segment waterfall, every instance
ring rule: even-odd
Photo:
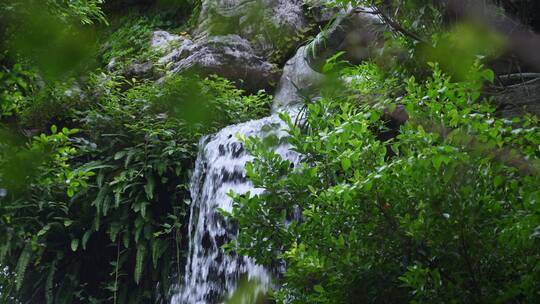
[[[233,201],[227,194],[231,190],[242,195],[248,191],[254,194],[260,193],[264,190],[255,188],[246,177],[244,166],[252,159],[238,139],[236,135],[261,137],[271,135],[282,139],[276,148],[276,152],[295,163],[298,154],[289,150],[289,145],[285,139],[287,135],[286,126],[275,113],[272,116],[226,127],[216,134],[203,137],[200,142],[199,153],[192,178],[190,191],[192,198],[189,225],[189,253],[185,270],[183,285],[172,299],[172,304],[218,303],[233,293],[240,278],[244,275],[249,280],[256,280],[260,284],[255,293],[262,292],[271,285],[271,277],[269,271],[258,265],[251,258],[224,253],[221,246],[236,237],[237,229],[234,223],[227,222],[216,210],[222,209],[231,213]]]
[[[182,284],[172,297],[172,304],[211,304],[220,302],[233,294],[241,277],[258,282],[258,288],[242,302],[249,304],[253,303],[249,298],[268,289],[271,283],[270,272],[247,257],[224,253],[221,246],[236,237],[238,228],[232,222],[226,222],[217,210],[222,209],[231,213],[233,200],[227,195],[231,190],[239,194],[258,194],[265,190],[256,188],[246,179],[245,164],[253,159],[245,149],[237,136],[245,137],[250,136],[262,138],[266,136],[277,136],[279,144],[274,151],[294,163],[298,163],[298,154],[292,151],[286,139],[288,135],[285,124],[275,112],[288,112],[292,118],[298,117],[300,112],[298,104],[303,102],[305,97],[313,98],[323,75],[312,70],[306,60],[305,47],[301,47],[293,57],[286,63],[277,89],[272,107],[274,114],[268,117],[226,127],[214,135],[204,136],[199,143],[199,152],[191,182],[191,206],[188,233],[189,241],[189,250]]]

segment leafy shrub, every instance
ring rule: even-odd
[[[69,18],[79,20],[83,24],[92,24],[95,22],[107,23],[106,19],[101,7],[105,1],[103,0],[70,1],[46,0],[47,4],[54,10],[55,15],[58,15],[65,19]]]
[[[106,19],[101,7],[104,2],[103,0],[70,1],[54,0],[36,1],[34,0],[6,0],[4,3],[0,4],[0,15],[4,15],[8,17],[15,12],[22,13],[37,13],[39,9],[45,9],[54,16],[61,19],[65,22],[70,22],[74,21],[88,25],[97,22],[106,23]]]
[[[33,93],[26,96],[26,102],[20,106],[19,111],[20,111],[19,120],[21,127],[34,130],[45,131],[52,125],[56,125],[73,126],[73,116],[75,111],[80,111],[91,107],[92,100],[88,98],[80,84],[73,80],[65,80],[52,83],[34,91]]]
[[[52,127],[49,135],[39,135],[30,146],[14,144],[15,140],[3,135],[0,186],[8,188],[8,196],[1,198],[0,212],[1,230],[0,263],[15,273],[16,285],[13,295],[24,302],[53,303],[167,303],[169,285],[174,283],[184,258],[187,202],[189,198],[189,174],[197,153],[197,144],[201,135],[213,132],[227,124],[238,122],[267,113],[270,99],[265,95],[244,96],[242,91],[234,88],[228,81],[219,78],[205,79],[177,76],[160,85],[150,82],[139,82],[105,74],[91,76],[88,89],[84,90],[87,99],[94,100],[87,109],[76,112],[72,122],[81,128],[78,132]],[[185,90],[199,88],[197,106],[204,110],[213,110],[220,119],[206,123],[188,121],[179,114],[193,95]]]
[[[12,68],[2,67],[0,71],[0,118],[5,119],[8,117],[16,116],[20,114],[27,102],[27,97],[35,89],[33,88],[35,81],[35,72],[24,69],[22,65],[16,63]]]
[[[227,122],[242,122],[257,117],[262,117],[269,114],[271,99],[262,89],[253,95],[245,95],[245,91],[236,88],[230,81],[215,75],[202,79],[196,75],[189,74],[172,76],[166,82],[163,89],[159,90],[151,99],[155,110],[165,111],[175,117],[184,120],[193,126],[213,132],[220,126],[227,125]]]
[[[19,64],[15,64],[12,69],[8,70],[4,73],[0,73],[0,95],[2,99],[0,106],[0,118],[5,122],[10,122],[25,130],[40,131],[47,131],[53,125],[63,125],[67,126],[72,125],[73,111],[86,109],[90,106],[91,100],[86,97],[79,83],[72,79],[68,79],[61,81],[52,81],[46,85],[34,70],[27,70]]]
[[[106,41],[103,42],[102,57],[104,65],[114,59],[117,66],[123,68],[134,62],[144,62],[156,56],[150,47],[151,36],[152,32],[160,28],[166,28],[172,25],[169,21],[162,19],[159,15],[153,16],[132,16],[128,15],[115,20],[111,34],[106,36]]]
[[[50,293],[52,288],[58,287],[57,293],[62,293],[59,285],[52,285],[59,259],[63,256],[60,252],[65,243],[70,241],[72,233],[70,228],[71,224],[68,216],[69,204],[67,197],[85,186],[92,173],[84,170],[71,170],[68,162],[78,151],[68,139],[78,131],[64,128],[60,131],[53,125],[50,135],[36,136],[29,145],[21,145],[18,139],[3,133],[1,146],[2,159],[0,177],[5,193],[1,199],[2,245],[0,252],[0,264],[5,265],[16,274],[16,282],[13,294],[25,295],[19,299],[24,300],[36,291],[41,291],[40,298],[47,298],[47,302],[53,302]]]
[[[407,110],[409,118],[396,138],[383,141],[379,135],[387,130],[386,115],[393,107],[388,94],[369,96],[370,88],[385,87],[382,82],[375,86],[368,81],[383,79],[372,65],[358,67],[359,77],[349,87],[365,99],[328,96],[308,106],[308,117],[304,127],[297,125],[286,115],[281,116],[290,126],[290,143],[303,158],[295,167],[267,148],[263,140],[247,139],[246,146],[256,158],[247,168],[249,179],[267,191],[259,195],[234,196],[236,203],[232,217],[239,221],[240,233],[236,245],[238,253],[250,255],[269,267],[285,262],[288,270],[277,278],[279,289],[273,292],[279,303],[337,303],[410,302],[414,303],[453,302],[473,303],[496,302],[533,302],[540,297],[538,293],[539,268],[538,210],[540,175],[539,157],[540,130],[537,117],[509,120],[496,116],[495,109],[487,100],[481,100],[479,90],[484,79],[493,80],[493,74],[477,65],[468,74],[468,80],[454,82],[433,65],[433,76],[420,84],[413,78],[407,79],[406,94],[396,101]],[[291,217],[295,209],[301,211],[301,219]],[[379,102],[375,104],[361,102],[374,99]],[[387,146],[394,152],[388,155]]]

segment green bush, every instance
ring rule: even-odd
[[[124,16],[114,23],[118,23],[110,35],[106,35],[106,41],[103,42],[102,58],[105,65],[114,59],[117,65],[122,68],[136,61],[145,61],[154,55],[150,49],[150,45],[151,35],[153,31],[161,27],[166,26],[167,22],[156,16],[152,17],[140,16]]]
[[[267,189],[262,195],[234,196],[236,203],[232,217],[239,221],[240,233],[236,245],[238,253],[250,255],[268,268],[285,261],[288,270],[279,277],[273,296],[280,303],[452,303],[535,302],[539,297],[539,230],[540,172],[539,159],[540,129],[537,117],[510,120],[498,117],[489,101],[479,98],[483,80],[493,81],[493,73],[478,66],[468,72],[469,79],[459,82],[453,81],[433,65],[433,75],[423,83],[411,78],[406,81],[406,94],[396,101],[406,109],[409,117],[396,138],[381,141],[381,134],[388,131],[388,115],[397,104],[389,98],[393,81],[384,81],[385,77],[372,65],[365,65],[346,73],[361,75],[349,85],[349,91],[343,96],[326,96],[309,106],[306,124],[297,125],[286,115],[282,116],[290,127],[290,143],[303,158],[295,167],[267,147],[264,140],[246,139],[246,145],[256,159],[247,167],[248,175],[256,187]],[[301,211],[301,218],[290,221],[295,208]],[[383,95],[377,90],[386,87]]]
[[[177,17],[169,13],[154,9],[149,12],[134,12],[130,10],[128,14],[119,15],[111,20],[111,26],[104,30],[101,46],[100,56],[103,64],[107,65],[114,59],[114,69],[121,71],[133,63],[142,63],[150,61],[156,61],[160,54],[150,47],[152,33],[157,30],[167,30],[173,32],[183,32],[189,24],[180,24],[173,19]]]
[[[28,102],[28,97],[34,90],[35,78],[36,76],[34,71],[29,71],[23,68],[22,64],[15,64],[12,68],[2,67],[0,69],[0,118],[4,120],[11,117],[20,115],[25,106]]]
[[[226,80],[219,78],[203,79],[187,76],[174,76],[160,85],[150,82],[139,82],[105,74],[92,75],[85,93],[88,100],[94,100],[87,109],[72,113],[73,122],[80,130],[57,129],[54,125],[48,135],[42,134],[27,144],[7,133],[1,135],[0,184],[7,189],[7,197],[0,197],[0,263],[13,273],[16,284],[10,295],[24,302],[43,303],[166,303],[169,289],[182,267],[186,245],[186,215],[189,197],[189,171],[193,168],[199,138],[226,125],[267,114],[270,100],[265,94],[246,96]],[[192,121],[182,114],[190,108],[191,98],[198,98],[194,101],[200,110],[215,113],[212,121]],[[191,89],[198,89],[193,95]]]

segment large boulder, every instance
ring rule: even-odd
[[[196,72],[203,74],[216,74],[227,78],[236,82],[249,91],[272,88],[276,85],[280,75],[278,69],[269,62],[269,56],[291,35],[296,35],[307,26],[302,0],[203,0],[198,27],[192,34],[195,38],[173,35],[161,31],[155,32],[151,45],[165,54],[158,62],[170,73]],[[382,32],[386,29],[379,17],[369,10],[351,8],[341,12],[339,18],[326,30],[320,33],[317,39],[310,46],[300,48],[294,57],[286,63],[275,98],[275,110],[311,97],[319,84],[322,76],[317,72],[329,57],[340,51],[346,51],[350,60],[356,63],[377,56],[383,48]],[[332,14],[327,12],[328,16],[318,16],[322,21]],[[296,47],[294,43],[289,43],[288,47]],[[319,4],[321,11],[326,9]]]
[[[274,87],[279,79],[279,70],[270,63],[270,58],[279,61],[278,57],[287,54],[290,49],[294,50],[296,45],[292,42],[296,36],[304,30],[308,25],[303,8],[303,0],[203,0],[197,26],[192,34],[193,38],[174,35],[161,31],[155,32],[152,41],[153,48],[160,51],[165,55],[158,61],[169,73],[196,72],[202,74],[215,74],[228,78],[249,91],[255,91],[259,89],[268,89]]]
[[[339,51],[345,51],[345,58],[354,63],[359,63],[365,60],[374,58],[382,54],[384,47],[384,39],[383,34],[387,27],[381,18],[373,11],[367,8],[357,7],[359,8],[351,8],[344,12],[340,13],[334,22],[325,30],[319,33],[317,37],[307,46],[307,51],[308,61],[311,67],[316,70],[320,70],[328,58],[334,55]]]
[[[155,50],[159,52],[165,52],[170,49],[176,45],[178,46],[184,43],[189,40],[185,37],[177,35],[175,35],[165,31],[158,30],[158,31],[153,32],[151,40],[151,47]]]
[[[317,95],[321,84],[325,76],[313,70],[308,63],[306,53],[306,47],[304,46],[298,49],[295,55],[285,64],[279,84],[274,95],[274,101],[272,107],[272,111],[275,112],[283,110],[292,105],[300,103],[313,98]]]
[[[211,36],[193,40],[180,36],[161,38],[155,36],[166,36],[161,33],[154,33],[155,45],[168,51],[158,62],[170,73],[178,73],[193,72],[203,75],[216,74],[234,81],[240,86],[251,92],[271,87],[276,84],[279,77],[279,70],[274,66],[255,53],[249,42],[245,39],[237,35]],[[174,42],[172,47],[167,45],[167,41],[170,43]]]
[[[196,37],[235,34],[249,41],[258,55],[267,57],[288,42],[289,46],[292,38],[300,33],[309,26],[303,10],[303,0],[202,0],[199,23],[194,33]]]
[[[320,87],[325,82],[325,77],[320,72],[327,59],[341,51],[345,51],[347,59],[354,63],[359,63],[365,60],[372,59],[381,54],[384,47],[383,34],[386,28],[381,19],[370,10],[362,8],[351,9],[341,12],[338,17],[327,30],[321,32],[313,42],[305,46],[299,48],[295,55],[285,64],[281,78],[274,97],[273,111],[279,111],[292,105],[317,97]]]

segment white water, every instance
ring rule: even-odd
[[[233,200],[227,195],[231,190],[239,194],[244,194],[248,191],[253,194],[261,193],[264,189],[256,189],[245,177],[245,164],[253,159],[244,149],[237,137],[256,136],[254,137],[277,136],[279,144],[275,149],[283,157],[296,164],[298,160],[298,154],[290,150],[286,139],[287,133],[285,124],[275,113],[268,117],[226,127],[216,134],[203,137],[200,142],[199,151],[191,184],[191,195],[192,199],[189,224],[189,251],[184,276],[183,284],[172,298],[172,304],[210,304],[222,302],[235,291],[240,278],[245,277],[259,282],[259,287],[254,293],[243,298],[245,304],[253,304],[252,298],[269,288],[272,280],[269,271],[258,265],[250,258],[224,253],[220,247],[237,236],[237,227],[228,222],[215,210],[222,209],[228,212],[232,211]],[[287,63],[274,98],[273,111],[288,112],[292,118],[298,116],[298,106],[306,96],[312,97],[321,76],[308,66],[303,46]]]
[[[226,222],[216,210],[220,208],[228,212],[232,211],[233,200],[226,194],[231,190],[242,195],[249,191],[253,194],[261,193],[264,189],[257,189],[246,179],[244,167],[252,158],[237,139],[237,135],[258,137],[274,135],[281,139],[275,151],[295,163],[298,155],[290,150],[286,138],[285,125],[276,114],[269,117],[226,127],[215,135],[202,137],[200,144],[200,149],[191,185],[192,203],[189,224],[189,254],[185,271],[183,286],[172,299],[172,304],[218,303],[233,293],[240,278],[245,275],[249,280],[258,280],[260,288],[254,292],[262,292],[270,286],[271,280],[269,272],[249,258],[235,255],[224,254],[221,246],[237,236],[237,228],[232,224]],[[248,298],[245,303],[251,303]]]

